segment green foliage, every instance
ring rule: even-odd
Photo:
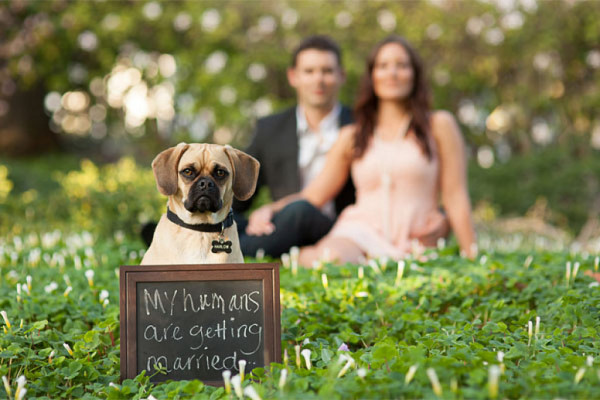
[[[593,259],[586,255],[567,256],[557,253],[538,253],[528,268],[523,266],[527,253],[490,253],[476,262],[457,257],[455,246],[429,253],[429,261],[408,260],[403,278],[396,283],[397,263],[380,261],[380,273],[367,266],[363,277],[358,276],[358,266],[324,264],[321,270],[281,270],[283,363],[255,370],[243,385],[252,385],[262,398],[435,398],[426,370],[433,367],[441,384],[444,398],[488,398],[488,371],[493,364],[505,369],[499,380],[499,398],[594,398],[600,395],[597,336],[600,331],[597,315],[600,292],[582,272],[593,269]],[[155,398],[229,398],[224,389],[205,386],[197,380],[151,384],[145,375],[119,383],[118,264],[136,264],[141,258],[140,243],[83,234],[61,238],[51,233],[29,234],[0,240],[0,308],[8,314],[0,340],[0,375],[6,376],[16,390],[16,377],[25,375],[27,396],[45,398],[85,398],[142,399],[152,394]],[[564,265],[566,261],[580,263],[579,274],[566,282]],[[296,359],[295,346],[310,350],[312,367],[309,371],[303,358]],[[289,370],[283,390],[279,386],[282,369]],[[528,334],[528,321],[534,326],[540,316],[539,330]],[[406,377],[411,366],[418,368],[411,381]],[[322,285],[321,274],[328,275],[328,287]],[[88,269],[95,271],[92,279],[83,272]],[[339,350],[344,342],[350,351]],[[505,353],[502,362],[498,358],[499,352]]]
[[[598,213],[597,205],[600,182],[600,161],[597,152],[579,154],[576,146],[568,145],[549,148],[524,156],[516,156],[506,163],[498,163],[488,169],[483,169],[476,165],[471,165],[469,172],[469,187],[472,200],[476,204],[484,200],[493,204],[501,215],[523,215],[540,199],[545,199],[553,215],[549,216],[549,222],[578,233],[587,220],[590,213]]]
[[[54,96],[47,111],[53,130],[74,133],[64,138],[93,137],[90,145],[99,155],[107,148],[148,161],[160,150],[181,140],[217,142],[242,147],[248,142],[254,118],[294,103],[294,94],[285,77],[292,49],[308,34],[327,33],[340,43],[348,81],[341,92],[341,101],[352,105],[368,52],[378,40],[391,33],[403,34],[422,55],[436,108],[447,109],[457,116],[473,157],[470,187],[474,201],[488,200],[502,213],[523,213],[542,196],[558,214],[553,222],[577,232],[594,209],[598,190],[596,153],[600,143],[600,124],[596,111],[600,106],[600,51],[596,40],[600,35],[600,2],[590,1],[480,1],[370,2],[270,1],[252,2],[228,1],[132,2],[45,1],[27,2],[14,0],[0,8],[0,26],[6,46],[0,48],[0,76],[4,85],[0,93],[0,111],[10,104],[11,93],[39,86]],[[21,193],[22,177],[17,169],[11,168],[12,193]],[[491,169],[479,169],[481,152],[493,155]],[[9,191],[4,173],[0,170],[0,201]],[[57,180],[37,181],[35,189],[54,186]],[[93,199],[76,199],[79,205],[93,204]],[[41,216],[34,206],[27,215]],[[114,206],[126,207],[116,199]],[[56,206],[62,220],[66,215]],[[118,224],[127,231],[126,222]]]
[[[597,317],[600,298],[597,282],[583,273],[596,270],[597,258],[586,254],[541,251],[536,253],[495,251],[494,244],[476,261],[459,258],[456,244],[428,251],[426,260],[407,259],[402,277],[399,281],[397,262],[379,260],[378,270],[370,266],[325,264],[318,270],[281,268],[281,314],[283,361],[254,370],[242,384],[253,387],[262,398],[437,398],[451,398],[486,399],[494,392],[489,376],[492,367],[500,367],[498,398],[596,398],[600,396],[599,342],[600,323]],[[15,396],[18,376],[25,376],[28,398],[74,398],[142,399],[151,396],[163,399],[231,399],[225,389],[206,386],[197,380],[152,384],[145,374],[120,382],[119,345],[118,266],[139,263],[144,251],[133,227],[143,213],[162,213],[165,199],[157,195],[150,170],[140,168],[127,158],[116,165],[99,166],[83,160],[78,169],[52,173],[54,182],[33,195],[27,184],[4,200],[0,242],[0,308],[7,316],[0,324],[0,376],[5,376]],[[296,346],[310,351],[311,370],[302,356],[296,357]],[[441,388],[431,385],[431,369],[435,372]],[[43,177],[43,162],[32,169]],[[284,369],[288,374],[282,389],[280,383]],[[565,274],[566,262],[571,266],[569,280]],[[59,203],[72,206],[54,209]],[[9,397],[2,387],[0,397]],[[19,173],[28,176],[25,166]]]
[[[20,189],[5,199],[0,198],[0,204],[7,213],[0,226],[0,232],[20,234],[24,230],[44,231],[49,226],[66,230],[76,227],[78,231],[85,230],[106,235],[116,234],[131,236],[137,235],[142,223],[157,220],[166,204],[166,199],[158,193],[151,168],[139,168],[132,158],[123,158],[117,163],[99,166],[86,159],[81,161],[78,168],[66,168],[64,164],[73,165],[72,160],[63,157],[58,162],[53,156],[48,159],[39,159],[30,163],[11,161],[7,163],[10,167],[7,179]]]
[[[302,37],[316,33],[328,34],[338,41],[345,52],[343,60],[349,76],[341,97],[347,104],[353,101],[366,56],[376,41],[393,32],[407,37],[422,54],[433,89],[436,107],[452,110],[461,118],[470,143],[476,146],[492,143],[499,155],[507,145],[517,154],[560,138],[582,136],[589,142],[600,103],[598,38],[600,7],[596,1],[543,1],[509,2],[498,1],[366,2],[275,1],[247,2],[234,1],[132,2],[24,2],[14,0],[1,10],[0,27],[7,45],[0,51],[0,77],[21,89],[40,84],[60,95],[76,90],[84,93],[88,101],[53,112],[54,129],[120,140],[125,133],[138,141],[152,142],[155,147],[186,138],[245,143],[253,117],[293,102],[294,95],[284,77],[292,50]],[[156,103],[165,114],[151,112],[139,122],[127,117],[127,106],[110,99],[109,80],[119,69],[134,68],[137,77],[122,89],[126,92],[138,82],[145,84],[149,91],[160,88],[167,103]],[[138,100],[137,113],[144,113]]]

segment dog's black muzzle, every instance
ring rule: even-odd
[[[223,203],[220,195],[220,191],[216,183],[210,177],[201,177],[193,184],[184,203],[185,208],[190,212],[207,212],[205,211],[216,212],[222,208]]]

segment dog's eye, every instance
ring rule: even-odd
[[[223,178],[226,174],[226,172],[222,169],[217,169],[216,172],[217,177]]]
[[[191,177],[194,173],[193,169],[187,168],[183,170],[182,169],[181,173],[186,176]]]

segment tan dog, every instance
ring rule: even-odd
[[[240,249],[237,228],[230,211],[234,196],[240,200],[246,200],[251,197],[255,190],[258,176],[259,164],[257,160],[243,152],[230,147],[211,144],[181,144],[163,151],[154,159],[152,166],[159,192],[168,196],[168,211],[161,218],[157,226],[152,242],[141,263],[143,265],[177,264],[236,263],[243,263],[243,256]]]

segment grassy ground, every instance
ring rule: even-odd
[[[281,268],[282,338],[283,363],[256,370],[241,383],[247,392],[251,386],[260,398],[590,398],[600,398],[599,322],[600,294],[596,280],[585,274],[599,269],[596,256],[540,236],[499,236],[492,231],[482,231],[483,253],[474,261],[461,259],[452,243],[429,252],[427,262],[409,258],[400,263],[376,259],[365,265],[325,265],[319,270]],[[26,397],[53,398],[236,398],[223,388],[206,387],[199,381],[171,382],[152,385],[144,375],[119,383],[118,266],[140,263],[144,248],[136,233],[141,221],[153,218],[164,208],[164,200],[157,195],[150,171],[124,159],[119,165],[100,168],[88,162],[76,170],[38,175],[51,180],[47,189],[31,187],[4,197],[0,241],[0,309],[5,312],[0,333],[0,376],[7,378],[0,397],[18,398],[26,389]],[[309,350],[310,368],[302,355],[297,356],[296,350]],[[23,388],[17,393],[19,376],[24,376]]]

